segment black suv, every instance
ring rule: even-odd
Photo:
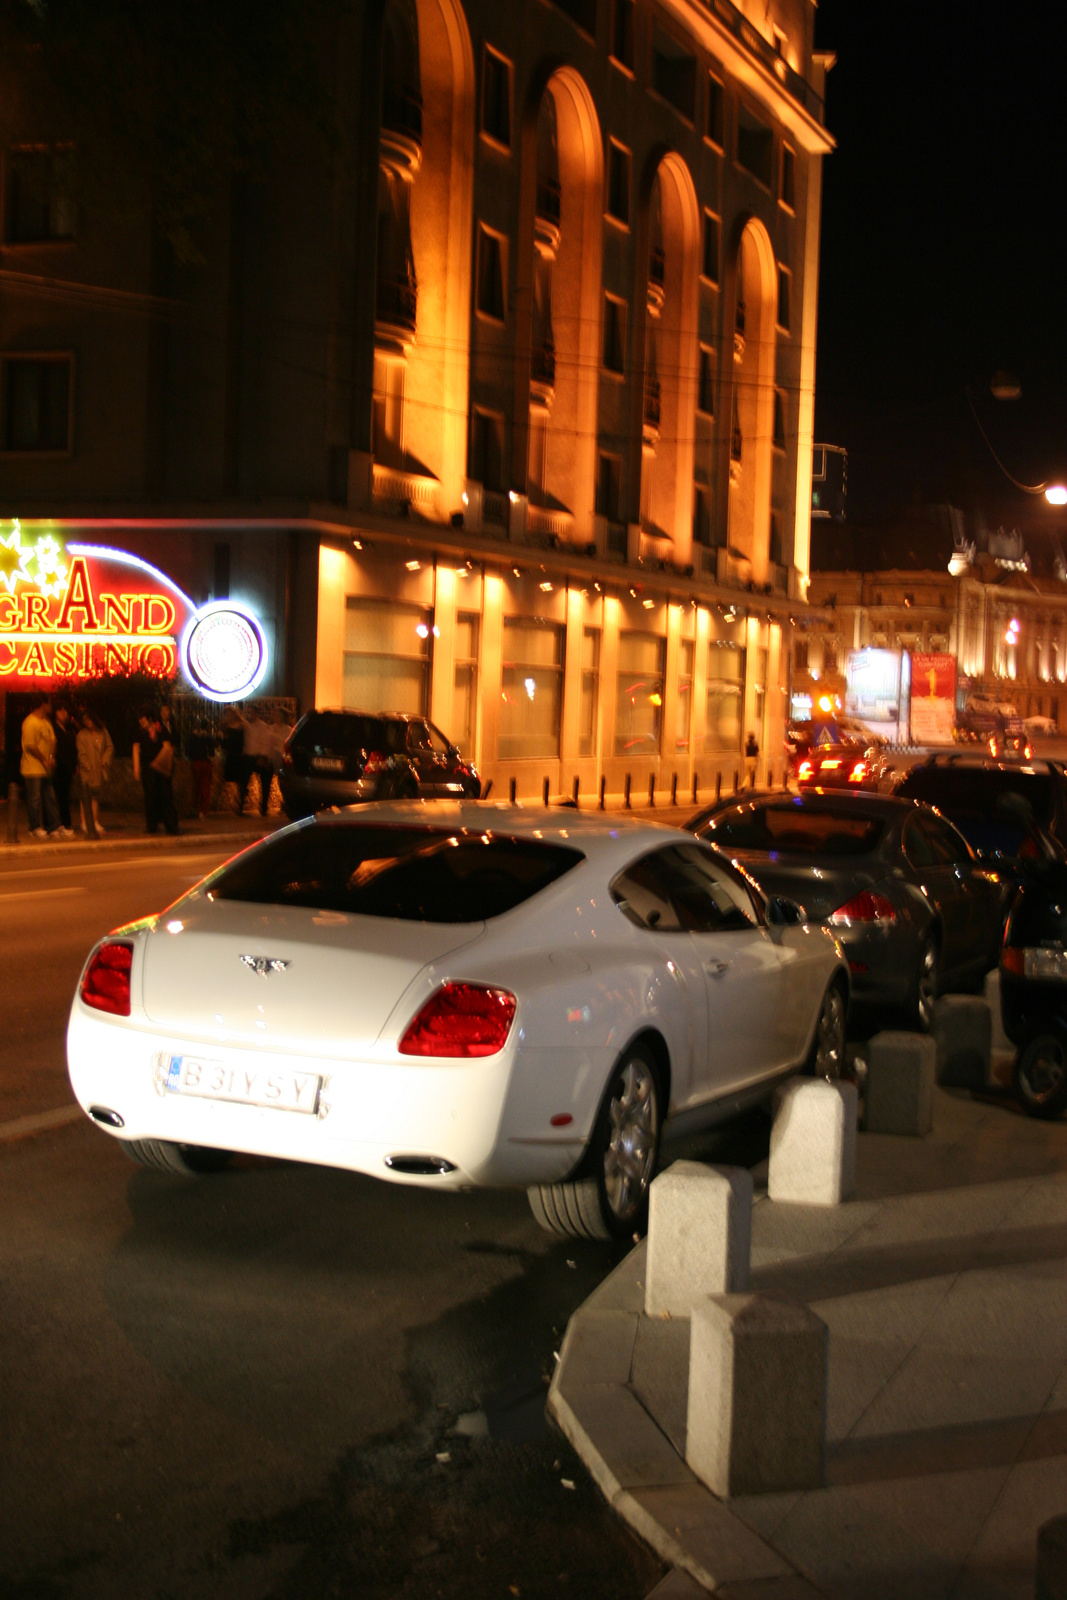
[[[1024,764],[982,758],[961,752],[935,754],[907,772],[894,786],[893,793],[935,806],[958,827],[979,856],[1008,863],[1047,854],[1039,835],[1051,836],[1061,852],[1067,848],[1067,776],[1061,763],[1037,759]],[[1011,796],[1019,797],[1027,803],[1022,808]],[[1027,825],[1029,819],[1038,826],[1036,831]]]
[[[295,820],[326,808],[382,799],[415,798],[479,798],[482,786],[476,770],[430,721],[419,716],[339,710],[311,710],[300,720],[286,742],[279,777],[286,815]]]

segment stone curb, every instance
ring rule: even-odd
[[[177,835],[136,835],[116,834],[95,840],[79,837],[74,840],[21,842],[17,844],[0,843],[0,860],[29,856],[45,856],[50,859],[60,855],[70,855],[75,851],[89,850],[94,852],[125,847],[140,849],[189,848],[205,845],[212,847],[255,843],[273,829],[251,831],[235,833],[183,832]]]
[[[569,1321],[547,1399],[547,1411],[581,1458],[609,1505],[675,1572],[659,1586],[664,1595],[687,1593],[683,1572],[705,1593],[741,1598],[747,1584],[757,1584],[765,1600],[813,1600],[825,1594],[698,1480],[628,1386],[632,1353],[641,1316],[642,1290],[645,1244],[634,1249]]]

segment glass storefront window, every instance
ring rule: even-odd
[[[346,600],[343,699],[345,708],[423,715],[427,712],[432,611],[422,607],[349,596]]]
[[[689,640],[682,640],[680,644],[678,672],[678,687],[675,722],[675,747],[677,752],[688,752],[690,745],[690,738],[692,703],[692,684],[694,653],[694,643]]]
[[[562,689],[562,663],[563,629],[553,624],[518,618],[504,618],[503,629],[502,699],[498,739],[498,759],[552,759],[559,757]]]
[[[708,651],[707,694],[704,746],[705,752],[740,751],[741,729],[745,666],[745,650],[736,646],[711,642]]]
[[[622,632],[619,637],[616,691],[615,755],[656,754],[660,748],[664,674],[665,639],[650,634]]]
[[[472,613],[457,613],[454,641],[454,677],[451,724],[448,730],[449,737],[458,745],[462,754],[468,758],[473,756],[476,729],[479,616]]]
[[[583,633],[581,671],[581,687],[579,721],[579,754],[583,756],[595,755],[599,688],[600,630],[586,628]]]

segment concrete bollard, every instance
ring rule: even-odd
[[[771,1201],[821,1205],[838,1205],[854,1193],[858,1104],[858,1091],[854,1082],[799,1079],[787,1083],[778,1098],[771,1132],[768,1191]]]
[[[748,1288],[751,1250],[752,1175],[747,1169],[711,1167],[692,1161],[677,1161],[662,1173],[651,1184],[645,1277],[645,1315],[689,1316],[693,1304],[709,1294],[738,1293]]]
[[[1043,1524],[1038,1530],[1035,1586],[1035,1600],[1067,1600],[1067,1516],[1061,1515]]]
[[[984,1090],[990,1083],[992,1023],[990,1007],[983,997],[968,995],[949,995],[935,1003],[932,1033],[937,1049],[936,1081],[943,1086]]]
[[[868,1132],[921,1136],[929,1132],[932,1125],[933,1093],[936,1075],[937,1048],[933,1037],[915,1033],[887,1031],[876,1034],[868,1043],[867,1054],[866,1110],[865,1127]]]
[[[686,1461],[697,1476],[719,1497],[813,1489],[823,1484],[825,1454],[828,1328],[808,1307],[777,1295],[712,1295],[693,1306],[691,1322]]]

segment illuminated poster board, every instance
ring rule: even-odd
[[[910,719],[912,741],[918,744],[951,744],[954,738],[956,678],[956,661],[954,656],[942,653],[913,653],[911,657],[912,666]]]
[[[267,653],[263,630],[253,614],[236,602],[221,601],[200,607],[161,571],[133,554],[73,540],[66,542],[56,531],[32,532],[16,522],[0,526],[0,689],[60,688],[112,676],[142,675],[168,681],[183,675],[194,689],[216,700],[241,699],[255,690],[267,669]]]

